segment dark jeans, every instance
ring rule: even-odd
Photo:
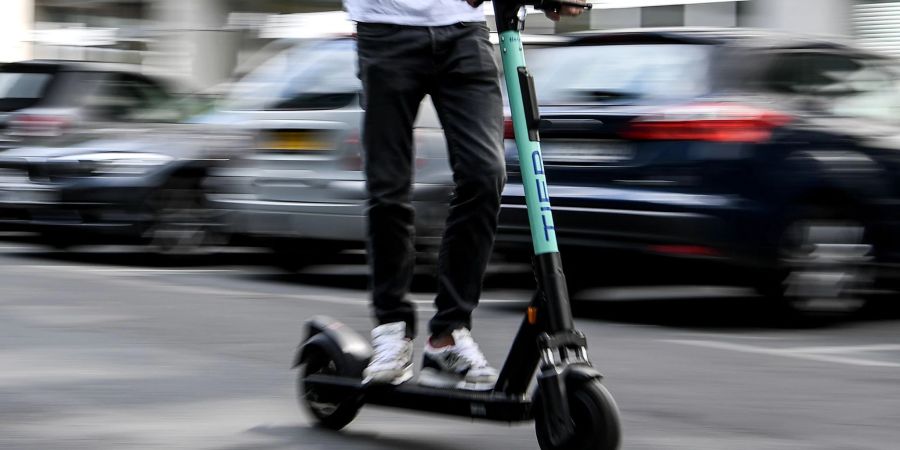
[[[432,334],[441,335],[460,327],[471,327],[471,312],[478,304],[485,270],[492,252],[500,205],[500,197],[506,178],[502,146],[502,103],[497,68],[485,23],[463,23],[446,26],[426,27],[360,23],[357,28],[360,75],[364,88],[365,115],[363,136],[369,205],[369,258],[371,266],[374,310],[379,324],[406,321],[409,338],[415,335],[415,308],[407,297],[412,279],[415,260],[414,237],[414,210],[410,202],[413,162],[413,126],[419,106],[425,95],[430,94],[445,134],[455,185],[438,259],[438,289],[435,301],[438,311],[429,324]]]

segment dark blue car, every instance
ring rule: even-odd
[[[559,240],[573,285],[616,281],[614,266],[637,255],[638,282],[660,277],[746,283],[798,312],[815,314],[857,311],[873,293],[889,285],[890,267],[898,261],[898,220],[900,153],[900,76],[891,60],[839,42],[739,29],[605,31],[575,36],[563,46],[535,49],[528,54],[529,69],[535,77],[542,119],[540,134]],[[528,249],[527,218],[514,145],[509,134],[506,143],[511,182],[505,192],[498,248],[505,252]]]

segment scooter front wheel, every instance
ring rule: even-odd
[[[349,424],[356,416],[362,404],[359,398],[352,395],[342,399],[326,398],[312,386],[307,385],[304,381],[309,375],[344,375],[336,357],[324,348],[312,348],[299,374],[297,386],[300,403],[304,405],[320,426],[330,429],[339,430]]]
[[[534,402],[536,436],[541,450],[614,450],[619,448],[620,440],[620,426],[617,406],[611,395],[603,385],[597,380],[579,380],[566,383],[567,400],[569,404],[570,416],[574,424],[574,435],[565,443],[553,443],[550,437],[550,429],[551,423],[545,415],[539,390]]]

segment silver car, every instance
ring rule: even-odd
[[[249,237],[272,248],[286,265],[297,267],[316,260],[329,251],[363,246],[366,239],[366,219],[367,196],[364,179],[360,135],[363,111],[359,101],[361,85],[357,77],[355,40],[348,37],[307,41],[279,41],[275,45],[284,49],[234,85],[233,91],[218,112],[205,118],[208,122],[252,129],[256,137],[255,148],[214,174],[211,183],[216,191],[208,196],[213,206],[226,212],[229,230],[234,236]],[[421,108],[415,131],[416,173],[413,197],[416,210],[417,239],[422,248],[432,248],[439,240],[453,183],[443,134],[430,101],[426,100]]]

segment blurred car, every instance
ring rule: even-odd
[[[212,180],[216,193],[210,195],[211,204],[226,213],[229,232],[269,247],[278,255],[281,265],[297,268],[340,249],[363,246],[366,239],[366,215],[367,201],[360,141],[360,129],[363,111],[360,106],[361,84],[357,77],[355,40],[348,36],[322,39],[276,41],[273,57],[237,82],[219,110],[203,119],[206,123],[239,126],[253,131],[255,138],[254,150],[231,162],[230,166],[218,169]],[[443,134],[429,100],[425,100],[414,131],[416,176],[412,194],[416,213],[416,237],[421,248],[434,248],[442,230],[452,183]]]
[[[271,57],[236,83],[230,96],[217,112],[206,117],[207,122],[245,127],[256,132],[256,150],[218,170],[212,181],[218,192],[210,196],[211,203],[226,213],[229,232],[268,246],[279,255],[281,264],[289,268],[297,268],[341,249],[363,247],[366,240],[367,193],[365,189],[360,131],[363,113],[360,103],[361,84],[357,77],[355,40],[347,36],[316,39],[286,39],[277,41],[259,53]],[[421,103],[414,130],[415,166],[412,202],[416,210],[415,234],[420,258],[426,262],[433,262],[443,229],[453,184],[444,135],[435,109],[427,96]],[[529,49],[567,40],[561,37],[524,35],[521,40]],[[496,34],[490,37],[496,45]]]
[[[890,284],[900,248],[898,217],[900,198],[900,76],[893,61],[840,42],[742,29],[645,29],[577,34],[564,46],[533,50],[528,53],[529,68],[535,79],[541,114],[540,134],[557,233],[573,283],[579,287],[602,279],[619,262],[636,257],[636,278],[645,282],[670,271],[677,278],[714,282],[740,282],[759,289],[795,312],[812,315],[853,312],[862,307],[870,294]],[[530,238],[516,150],[508,123],[506,143],[511,180],[504,194],[499,249],[512,252],[527,249]]]
[[[177,120],[181,112],[172,108],[176,106],[166,82],[140,74],[138,69],[127,65],[85,62],[53,61],[52,60],[19,62],[0,65],[0,128],[5,134],[0,149],[36,145],[55,145],[69,133],[96,132],[106,126],[136,121],[148,111],[166,114],[158,119]],[[159,107],[166,104],[166,110]]]
[[[16,148],[0,153],[0,225],[7,229],[41,233],[48,244],[63,248],[80,244],[132,243],[149,245],[154,251],[172,255],[192,254],[212,243],[218,243],[221,236],[221,215],[207,205],[205,180],[210,169],[225,162],[235,153],[247,148],[249,144],[240,130],[183,124],[147,123],[129,123],[107,137],[72,141],[65,145],[48,147],[36,146]]]

